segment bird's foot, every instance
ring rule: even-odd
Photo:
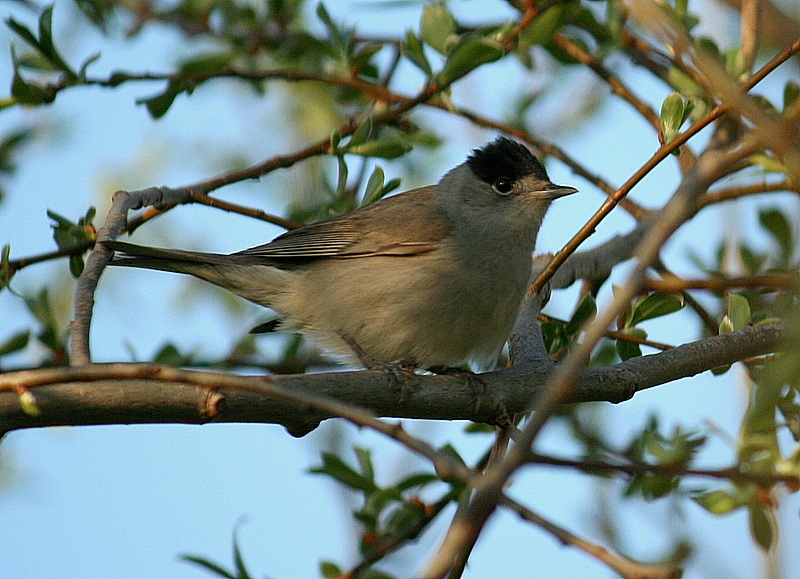
[[[480,407],[481,398],[487,390],[487,386],[483,379],[477,374],[467,369],[458,367],[442,366],[435,366],[428,368],[428,371],[438,375],[449,375],[459,378],[468,386],[475,401],[475,411],[477,412]]]
[[[400,396],[399,401],[403,402],[408,394],[413,392],[415,369],[414,365],[406,361],[388,362],[376,359],[370,356],[349,336],[340,334],[341,339],[349,346],[364,367],[369,370],[378,370],[383,372],[387,375],[390,387],[400,391]]]

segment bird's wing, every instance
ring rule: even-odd
[[[290,261],[323,258],[355,258],[359,257],[412,255],[429,252],[437,248],[450,228],[448,220],[434,205],[429,191],[425,188],[411,191],[379,201],[344,216],[308,225],[285,233],[267,244],[244,250],[233,255],[249,258]]]

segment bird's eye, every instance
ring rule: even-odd
[[[513,185],[511,179],[504,177],[499,177],[494,181],[493,188],[496,192],[503,195],[507,194],[512,191]]]

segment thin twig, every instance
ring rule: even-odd
[[[13,274],[26,267],[31,265],[74,255],[81,255],[93,247],[95,241],[86,241],[77,245],[62,248],[49,252],[28,257],[13,260],[9,260],[9,274]]]
[[[499,500],[499,503],[515,512],[521,517],[549,533],[565,546],[573,546],[594,557],[627,579],[674,579],[681,576],[681,569],[676,566],[656,566],[640,563],[613,552],[602,546],[582,538],[536,513],[503,493]]]
[[[790,184],[786,179],[776,183],[759,183],[715,189],[710,191],[698,200],[697,211],[711,205],[747,196],[767,193],[787,191],[793,191]]]
[[[663,279],[648,279],[643,282],[643,288],[649,291],[676,292],[694,289],[699,289],[720,292],[733,288],[765,288],[775,290],[792,290],[797,289],[800,275],[792,273],[775,273],[728,278],[722,277],[713,277],[701,279],[683,279],[676,276],[670,276]]]

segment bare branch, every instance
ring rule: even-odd
[[[800,278],[797,274],[781,273],[736,277],[732,278],[714,277],[703,279],[683,279],[673,275],[662,279],[647,279],[643,284],[644,288],[651,291],[678,292],[693,289],[701,289],[713,291],[723,291],[733,288],[765,288],[785,290],[793,290],[797,288]]]
[[[770,487],[780,483],[794,486],[800,485],[800,476],[792,473],[773,473],[744,471],[737,466],[719,469],[701,469],[689,468],[681,464],[614,463],[592,460],[575,460],[557,457],[536,453],[532,453],[529,458],[530,464],[569,468],[591,473],[600,473],[621,472],[632,476],[648,474],[682,477],[686,476],[703,477],[728,480],[734,482],[743,482],[754,483],[763,487]]]
[[[281,424],[298,436],[314,429],[320,420],[339,415],[330,408],[323,409],[310,398],[316,397],[370,410],[375,416],[469,421],[492,423],[529,407],[531,396],[539,395],[556,365],[549,359],[538,365],[520,368],[508,368],[480,375],[488,388],[477,396],[471,386],[459,377],[416,375],[413,389],[399,402],[399,392],[389,387],[382,371],[363,371],[271,376],[268,384],[263,376],[238,376],[208,372],[181,373],[172,367],[136,364],[109,364],[27,370],[0,374],[0,433],[18,429],[70,424],[77,425],[153,423],[201,424],[219,422],[252,422]],[[675,347],[668,351],[630,359],[613,366],[585,369],[569,401],[574,402],[596,401],[623,402],[639,391],[741,360],[777,351],[786,335],[782,325],[772,324],[751,327]],[[34,416],[23,413],[15,393],[20,385],[35,394],[42,415]],[[211,401],[209,392],[216,393]]]
[[[501,495],[499,503],[515,512],[522,518],[541,528],[553,536],[565,546],[573,546],[596,558],[627,579],[671,579],[680,577],[682,571],[676,566],[654,566],[637,562],[612,552],[606,548],[586,540],[546,519],[532,510],[506,495]]]

